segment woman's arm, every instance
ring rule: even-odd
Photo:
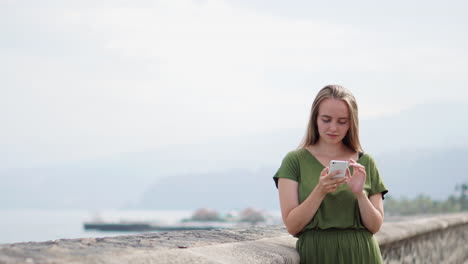
[[[298,192],[298,183],[293,180],[281,178],[279,180],[278,185],[280,204],[283,221],[289,233],[294,236],[300,232],[312,219],[317,211],[326,194],[330,192],[334,192],[337,188],[347,180],[347,177],[336,179],[331,178],[340,172],[338,171],[328,174],[328,168],[325,168],[321,173],[319,182],[315,188],[303,202],[299,205]]]
[[[356,195],[358,201],[361,218],[364,225],[370,232],[374,234],[377,233],[382,225],[384,217],[384,212],[382,198],[382,193],[375,194],[369,197],[368,198],[364,190]]]
[[[280,204],[283,221],[289,233],[294,236],[298,233],[311,221],[320,205],[324,197],[324,196],[315,189],[311,193],[304,202],[299,205],[298,198],[298,183],[295,181],[287,179],[279,179],[278,187],[279,193]]]
[[[361,218],[365,227],[374,234],[378,232],[383,222],[384,216],[384,212],[382,198],[382,194],[380,193],[375,194],[369,197],[367,195],[363,188],[367,176],[366,171],[364,166],[355,162],[354,160],[350,160],[350,166],[354,167],[354,172],[352,176],[348,181],[348,185],[353,193],[355,194],[358,202]],[[348,176],[350,174],[349,169],[347,172]]]

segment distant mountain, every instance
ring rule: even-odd
[[[433,149],[456,148],[468,146],[468,102],[439,102],[427,104],[418,105],[394,115],[390,116],[361,120],[360,124],[362,145],[365,149],[373,153],[384,153],[404,151],[410,152],[415,149],[425,149],[429,150]]]
[[[152,193],[164,192],[155,183],[161,183],[174,193],[185,188],[183,182],[177,186],[172,181],[185,181],[177,178],[196,178],[205,185],[193,185],[207,193],[218,184],[224,187],[228,181],[231,187],[238,183],[222,179],[240,178],[242,182],[247,181],[252,182],[247,186],[234,186],[238,189],[243,189],[246,199],[268,207],[265,201],[276,200],[276,194],[267,189],[259,193],[254,193],[265,185],[271,187],[271,173],[276,170],[285,154],[296,147],[304,134],[306,123],[303,128],[297,129],[293,128],[270,132],[265,132],[226,138],[221,137],[208,141],[191,144],[175,145],[133,153],[127,153],[106,158],[33,168],[0,169],[0,177],[3,181],[0,185],[0,208],[118,208],[145,205],[155,207],[161,206],[150,199]],[[450,102],[420,105],[392,116],[361,120],[361,140],[366,151],[372,154],[378,161],[392,194],[409,196],[428,190],[428,194],[435,197],[444,197],[450,193],[456,180],[468,178],[461,168],[458,172],[452,169],[463,163],[467,156],[468,140],[468,103]],[[237,192],[233,201],[244,199]],[[424,177],[418,176],[417,171],[427,172]],[[211,179],[211,183],[204,180],[205,177]],[[233,170],[229,168],[243,168],[238,170]],[[216,196],[210,196],[214,202]],[[189,197],[194,201],[199,198]],[[141,202],[143,194],[146,198]]]
[[[277,197],[273,179],[274,170],[265,168],[254,171],[250,171],[242,169],[232,169],[224,171],[201,174],[188,174],[168,177],[160,180],[158,183],[151,187],[144,193],[142,201],[138,206],[142,208],[169,209],[192,209],[204,207],[208,207],[221,210],[240,209],[251,207],[266,209],[276,209]]]
[[[468,163],[468,146],[463,148],[441,149],[417,149],[390,153],[374,156],[377,162],[381,173],[389,190],[389,194],[395,197],[414,197],[420,194],[425,194],[436,199],[445,199],[451,194],[455,194],[455,185],[464,182],[468,182],[468,170],[465,168]]]
[[[131,207],[139,201],[143,192],[158,180],[172,175],[213,173],[213,171],[223,171],[229,168],[245,168],[250,170],[276,164],[281,161],[283,153],[295,146],[293,137],[288,141],[276,141],[284,132],[268,133],[263,137],[255,139],[243,136],[244,140],[218,139],[207,142],[201,142],[194,144],[177,145],[134,153],[128,153],[111,157],[60,165],[29,168],[0,169],[0,177],[3,181],[0,185],[0,202],[0,208],[77,208],[90,209]]]
[[[278,168],[266,168],[252,172],[245,170],[228,170],[216,173],[176,175],[162,179],[156,184],[148,189],[145,193],[139,207],[157,209],[193,209],[203,207],[208,207],[220,210],[238,209],[250,206],[265,209],[279,209],[278,194],[273,182],[272,177]],[[420,194],[426,194],[436,199],[445,199],[454,192],[455,184],[468,181],[468,173],[464,167],[468,156],[468,148],[439,151],[418,150],[385,155],[374,156],[382,176],[391,196],[413,198]]]
[[[147,172],[143,169],[131,168],[126,165],[121,166],[107,167],[104,163],[102,167],[89,164],[80,166],[58,166],[54,168],[47,167],[41,168],[4,169],[0,171],[2,182],[0,185],[0,209],[13,209],[17,208],[32,209],[58,209],[75,208],[84,209],[117,208],[130,202],[138,200],[141,195],[142,185],[140,177],[144,177]],[[138,174],[138,178],[133,176]]]

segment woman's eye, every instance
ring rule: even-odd
[[[343,122],[337,122],[341,125],[344,125],[348,122],[345,121],[341,121]]]
[[[323,119],[321,120],[325,123],[328,123],[332,120]]]

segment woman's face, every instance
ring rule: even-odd
[[[319,134],[320,138],[318,139],[327,143],[336,144],[341,142],[346,135],[348,131],[350,126],[349,113],[347,105],[344,101],[339,99],[327,98],[320,103],[318,112],[317,121],[316,119]]]

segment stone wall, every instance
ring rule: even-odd
[[[391,223],[387,224],[377,235],[384,261],[386,263],[394,264],[399,263],[468,263],[468,214],[459,214],[455,215],[449,215],[403,221]]]
[[[280,226],[270,226],[245,229],[231,229],[203,231],[164,232],[127,236],[100,238],[62,239],[53,241],[6,244],[0,244],[0,264],[18,263],[109,263],[299,263],[299,257],[295,249],[296,239],[286,233],[285,229]],[[383,256],[386,263],[467,263],[468,255],[467,245],[468,219],[468,213],[438,216],[393,222],[386,222],[376,236],[381,247]]]

